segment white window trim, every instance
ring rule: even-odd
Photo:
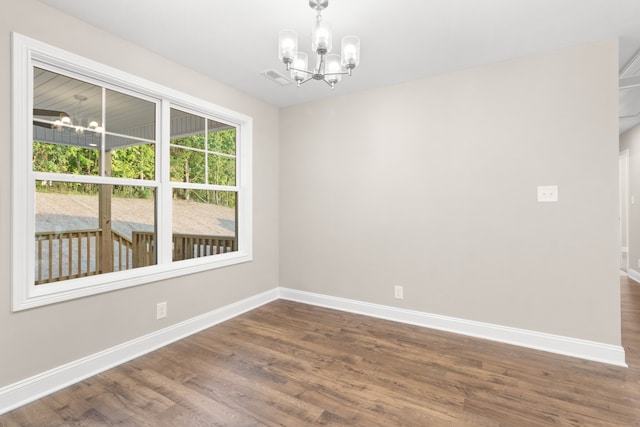
[[[252,202],[252,118],[225,108],[138,77],[16,33],[12,33],[12,207],[11,259],[12,309],[17,311],[143,284],[250,261],[253,257]],[[237,127],[236,137],[238,170],[236,180],[238,211],[238,251],[230,253],[175,262],[166,262],[171,259],[171,245],[166,245],[158,252],[158,265],[34,286],[35,218],[34,179],[31,163],[33,65],[39,63],[55,67],[98,81],[160,100],[161,117],[166,117],[170,107],[187,108],[202,115]],[[172,186],[168,181],[161,183],[158,194],[160,210],[156,226],[159,240],[171,235],[171,205],[162,201],[171,196]],[[169,120],[160,122],[161,131],[161,148],[157,164],[161,170],[169,170]]]

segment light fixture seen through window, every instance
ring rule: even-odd
[[[282,30],[279,35],[279,59],[286,64],[287,70],[291,72],[291,77],[296,81],[298,86],[312,79],[324,81],[333,89],[343,75],[351,75],[352,70],[359,65],[360,55],[360,39],[355,36],[346,36],[342,39],[341,54],[332,53],[332,38],[331,25],[326,21],[322,19],[321,13],[328,5],[328,0],[309,0],[309,6],[317,12],[315,23],[312,29],[312,49],[317,54],[316,67],[310,71],[308,63],[309,59],[306,53],[298,51],[298,41],[296,32],[292,30]]]
[[[83,134],[85,130],[88,130],[95,133],[102,133],[104,129],[97,120],[87,120],[86,127],[83,124],[83,119],[79,116],[74,124],[68,113],[55,111],[48,112],[48,110],[37,110],[43,115],[50,115],[55,113],[60,117],[52,123],[52,128],[57,130],[68,129],[73,129],[78,134]],[[82,103],[88,99],[86,96],[78,94],[74,95],[74,97],[78,102],[78,109],[80,116],[82,113]]]

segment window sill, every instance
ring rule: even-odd
[[[17,293],[13,295],[13,311],[19,311],[103,293],[135,286],[221,268],[252,261],[252,254],[240,251],[232,253],[217,255],[210,257],[179,261],[169,264],[145,267],[102,275],[92,276],[38,285],[32,285],[21,288],[26,291],[21,295]]]

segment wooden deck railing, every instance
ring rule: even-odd
[[[218,254],[236,251],[236,239],[232,236],[210,236],[183,234],[173,233],[173,260],[176,261]]]
[[[189,234],[173,233],[173,253],[172,257],[173,261],[177,261],[218,254],[237,251],[237,242],[234,236],[197,235]],[[155,247],[154,238],[154,234],[149,232],[137,232],[133,231],[132,236],[134,251],[134,268],[137,267],[151,265],[154,261],[153,255]]]
[[[133,267],[135,268],[152,265],[156,264],[155,251],[154,233],[146,232],[138,232],[134,231],[132,234],[132,238],[134,250],[133,257]]]
[[[98,263],[99,257],[99,247],[96,243],[101,235],[101,230],[76,230],[61,232],[37,232],[35,236],[36,242],[36,268],[35,285],[97,274],[100,269]]]
[[[101,247],[98,243],[102,235],[102,229],[91,229],[89,230],[75,230],[59,232],[52,231],[48,232],[39,232],[35,233],[36,245],[36,262],[35,285],[48,283],[99,274],[103,270],[100,264],[101,254]],[[119,233],[112,231],[112,247],[113,271],[118,271],[128,269],[132,267],[133,253],[132,242]]]
[[[133,244],[131,240],[116,231],[112,230],[112,236],[113,246],[112,244],[113,267],[114,271],[119,271],[131,269],[133,265]]]
[[[75,230],[59,232],[37,232],[35,236],[36,242],[36,260],[35,285],[42,284],[99,274],[103,272],[100,264],[101,254],[100,241],[102,234],[102,229],[93,229],[89,230]],[[112,231],[111,257],[114,271],[126,270],[155,264],[155,234],[150,232],[132,232],[132,241],[116,231]],[[175,233],[173,237],[173,260],[176,261],[230,252],[237,250],[237,242],[234,236],[218,236],[183,234]]]

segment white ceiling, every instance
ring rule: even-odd
[[[514,58],[614,37],[620,38],[619,70],[629,62],[640,48],[640,0],[395,0],[383,1],[361,0],[331,0],[322,17],[333,23],[334,49],[344,35],[353,34],[361,38],[361,63],[350,78],[345,77],[333,92],[322,82],[311,81],[299,89],[294,84],[282,87],[259,73],[272,68],[284,72],[284,66],[277,59],[277,32],[287,27],[299,33],[299,49],[310,53],[310,30],[314,15],[306,0],[187,0],[173,1],[143,0],[102,0],[88,1],[66,0],[40,0],[45,3],[254,96],[274,105],[282,107]]]

